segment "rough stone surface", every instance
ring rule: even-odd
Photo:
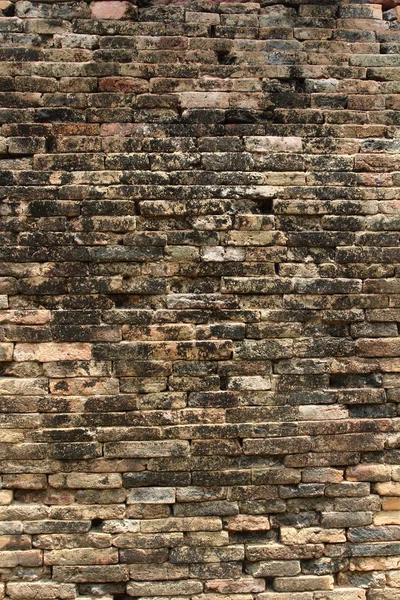
[[[399,600],[400,596],[400,122],[400,0],[77,0],[0,0],[0,600],[186,600]]]

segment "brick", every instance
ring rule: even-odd
[[[289,593],[281,592],[268,592],[260,594],[260,600],[313,600],[313,596],[312,592],[287,592]]]
[[[9,343],[0,343],[0,360],[1,362],[5,362],[12,361],[13,355],[13,351],[14,347],[13,344]]]
[[[28,379],[8,378],[4,378],[0,383],[0,394],[8,396],[7,395],[36,396],[48,393],[48,384],[46,379]]]
[[[238,376],[229,378],[227,385],[228,389],[239,390],[266,390],[271,389],[272,386],[270,378],[266,377],[256,376],[246,376],[240,377]]]
[[[9,582],[7,585],[7,592],[10,598],[17,600],[33,600],[39,597],[45,600],[54,600],[58,598],[61,600],[73,600],[76,596],[76,589],[74,584],[59,584],[51,582],[33,582]]]
[[[246,557],[250,562],[269,560],[286,560],[309,559],[322,556],[324,548],[323,544],[303,544],[299,546],[282,544],[270,544],[262,546],[251,545],[246,550]]]
[[[122,486],[122,478],[120,474],[114,473],[97,474],[75,473],[59,473],[49,476],[49,485],[54,488],[85,489],[101,489],[118,488]]]
[[[9,505],[12,503],[13,499],[13,492],[10,490],[0,490],[0,505],[4,506],[5,505]]]
[[[205,583],[205,592],[214,592],[222,594],[235,594],[254,593],[263,592],[265,589],[265,581],[261,579],[246,578],[235,581],[227,580],[211,580]]]
[[[128,494],[127,502],[128,504],[132,503],[167,504],[171,504],[175,503],[175,488],[139,488],[134,490]]]
[[[180,94],[182,108],[186,109],[201,108],[228,108],[229,104],[229,97],[227,93],[221,92],[184,92]]]
[[[91,360],[91,348],[90,344],[82,343],[49,343],[29,344],[21,343],[15,345],[14,356],[15,360],[19,361],[36,360],[43,362],[50,362],[62,360]]]
[[[399,343],[397,338],[388,338],[386,339],[363,339],[358,341],[356,347],[358,353],[362,356],[384,356],[382,357],[391,356],[396,357],[398,351]]]
[[[400,525],[400,511],[392,510],[394,511],[383,511],[377,514],[374,518],[374,525],[380,526],[383,525]]]
[[[4,488],[15,489],[32,489],[36,490],[41,489],[46,489],[47,485],[47,479],[45,475],[41,474],[18,474],[14,475],[4,475],[2,479],[2,483]]]
[[[315,600],[366,600],[366,591],[361,589],[347,588],[339,588],[331,591],[321,592],[319,591],[314,593]]]
[[[127,581],[129,577],[129,572],[127,566],[115,565],[108,565],[96,566],[74,566],[70,567],[56,566],[53,567],[53,580],[68,583],[91,582],[116,582]]]
[[[212,563],[221,561],[226,562],[239,561],[244,559],[244,552],[243,547],[237,546],[227,546],[219,548],[196,548],[181,546],[183,547],[171,549],[170,560],[173,564],[184,564],[189,562]]]
[[[118,394],[119,390],[119,384],[118,380],[110,378],[79,378],[77,377],[72,380],[65,378],[51,380],[49,386],[51,393],[70,396],[77,395],[86,396],[96,394],[102,395],[111,394]]]
[[[153,582],[151,586],[151,590],[149,590],[147,583],[135,582],[128,583],[127,590],[128,594],[132,596],[137,596],[141,595],[145,592],[147,596],[151,595],[156,596],[184,595],[188,595],[201,593],[203,589],[203,585],[200,581],[186,580],[180,580],[182,581],[159,582]]]
[[[129,3],[124,1],[116,0],[107,1],[107,3],[101,0],[102,1],[96,1],[91,4],[91,13],[93,18],[98,19],[110,19],[114,20],[124,17],[126,12],[129,7]]]
[[[333,497],[359,497],[368,496],[370,491],[370,485],[367,483],[361,483],[344,482],[337,484],[330,484],[327,486],[325,491],[326,495]]]
[[[0,287],[1,293],[9,294],[13,294],[17,292],[16,283],[16,279],[12,277],[1,277],[0,280]]]
[[[40,567],[43,561],[42,556],[40,551],[36,550],[19,550],[15,551],[0,551],[0,560],[4,568],[27,567]]]
[[[324,527],[331,528],[358,527],[371,524],[373,519],[372,513],[364,512],[332,512],[330,513],[322,513],[322,519],[321,523]]]
[[[377,483],[375,487],[376,490],[378,494],[385,496],[400,496],[400,483],[396,482],[392,482],[388,481],[388,482],[381,483]]]
[[[250,152],[262,153],[279,152],[302,152],[303,148],[302,139],[299,137],[283,137],[265,136],[263,137],[254,137],[244,138],[245,144],[245,149]]]
[[[228,531],[264,531],[270,529],[269,518],[260,516],[256,516],[236,515],[238,516],[227,517],[225,520],[225,526]]]
[[[133,457],[142,458],[153,457],[184,456],[188,454],[189,447],[187,442],[183,441],[177,441],[173,442],[165,441],[156,441],[152,442],[111,442],[105,444],[105,457]]]
[[[221,519],[218,517],[179,517],[177,518],[155,519],[144,522],[141,525],[141,531],[147,533],[175,531],[219,531],[222,527]]]
[[[240,231],[231,231],[227,233],[226,242],[228,247],[225,252],[232,252],[228,246],[236,246],[242,247],[251,246],[274,246],[285,245],[286,241],[286,237],[283,233],[274,231],[249,232]],[[280,283],[280,280],[275,279],[276,284]],[[251,278],[246,280],[251,284]],[[286,282],[288,288],[289,281]]]
[[[301,573],[300,561],[290,560],[277,561],[272,560],[270,561],[265,561],[251,564],[247,567],[248,571],[255,577],[291,576],[295,576]]]
[[[346,479],[350,481],[369,481],[382,482],[389,481],[391,477],[391,468],[387,466],[378,464],[376,465],[360,465],[349,467],[346,471]]]
[[[332,543],[346,542],[345,533],[343,529],[324,529],[316,527],[317,528],[307,528],[300,530],[288,527],[287,528],[281,527],[281,534],[282,542],[286,544],[296,544],[319,543],[323,542]]]
[[[325,590],[333,589],[333,577],[329,575],[321,576],[304,575],[296,578],[291,578],[279,577],[274,580],[274,588],[278,591],[304,591]]]
[[[44,563],[48,565],[73,565],[110,564],[118,562],[118,551],[115,549],[105,549],[101,550],[97,549],[79,549],[75,548],[70,550],[55,550],[46,553],[44,557]]]
[[[248,440],[244,440],[243,447],[245,454],[258,455],[297,453],[307,452],[311,446],[311,440],[307,437],[292,438],[281,438],[266,440],[262,439]]]
[[[280,279],[272,278],[223,278],[222,283],[222,292],[228,293],[249,294],[270,294],[289,293],[292,288],[291,282]]]

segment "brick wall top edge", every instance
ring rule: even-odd
[[[120,16],[99,16],[99,19],[112,19],[119,18],[126,19],[132,15],[122,14],[122,7],[124,4],[126,10],[130,5],[143,9],[147,9],[160,6],[173,6],[194,9],[202,11],[216,11],[220,5],[226,6],[228,4],[238,5],[245,4],[259,4],[261,8],[266,7],[278,6],[297,7],[309,5],[333,7],[331,6],[356,5],[371,5],[382,6],[383,12],[400,5],[400,0],[288,0],[94,0],[91,2],[89,0],[83,4],[96,5],[102,5],[110,10],[113,7],[121,6],[121,12]],[[69,0],[30,0],[29,4],[38,5],[43,4],[47,5],[56,4],[81,4],[81,2],[76,2]],[[6,1],[7,7],[0,7],[0,11],[6,16],[11,16],[9,6],[21,4],[19,0]]]
[[[310,5],[327,6],[347,4],[369,4],[384,5],[390,8],[389,5],[395,6],[400,4],[400,0],[307,0],[206,0],[202,1],[190,0],[126,0],[127,3],[141,7],[149,7],[161,5],[179,5],[186,6],[195,4],[200,5],[208,5],[210,6],[229,3],[236,4],[254,3],[262,6],[285,5],[291,6]],[[68,3],[72,4],[76,2],[69,0],[28,0],[32,4],[62,4]],[[117,4],[125,0],[93,0],[96,2],[101,2],[105,4]],[[11,4],[17,4],[21,0],[11,0]],[[90,4],[90,0],[84,3]]]

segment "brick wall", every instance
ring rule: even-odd
[[[400,336],[400,246],[400,10],[395,1],[265,0],[258,2],[144,2],[138,7],[128,1],[42,2],[0,0],[0,91],[1,153],[0,344],[0,597],[12,600],[130,600],[398,600],[400,596]]]

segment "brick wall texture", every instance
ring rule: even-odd
[[[263,0],[259,2],[159,1],[35,2],[0,0],[0,236],[0,599],[19,600],[396,600],[400,599],[400,244],[400,9],[394,0]]]

